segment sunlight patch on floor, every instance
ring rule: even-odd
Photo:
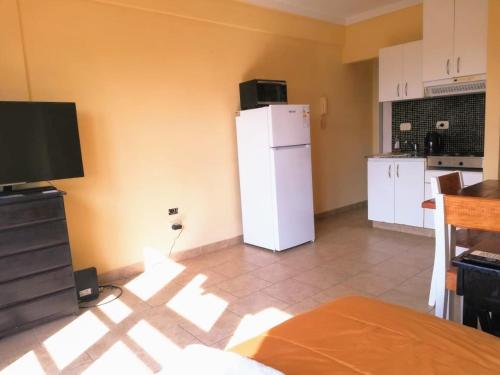
[[[130,281],[125,286],[126,288],[144,301],[147,301],[167,285],[180,274],[184,271],[185,266],[168,259],[159,263],[155,263],[149,267],[146,267],[146,271]]]
[[[128,332],[128,336],[157,362],[163,366],[168,366],[168,363],[175,359],[181,351],[179,347],[167,337],[147,322],[145,320],[141,320],[133,327]]]
[[[155,269],[159,265],[169,262],[176,263],[170,259],[168,257],[163,251],[152,247],[145,247],[143,250],[143,258],[144,268],[145,272],[151,271]]]
[[[109,330],[107,326],[95,315],[91,311],[87,311],[76,319],[48,338],[42,343],[52,358],[59,369],[61,370],[67,366],[85,352],[89,348],[104,336]]]
[[[116,298],[115,294],[111,294],[100,302],[99,310],[100,310],[112,321],[116,324],[118,324],[128,317],[133,312],[131,308],[121,300]]]
[[[29,375],[46,374],[40,363],[34,351],[30,351],[2,370],[1,373],[3,375],[10,375],[31,374]]]
[[[167,306],[181,316],[205,331],[209,332],[214,325],[227,308],[228,302],[221,298],[211,293],[206,293],[201,286],[207,279],[206,275],[199,274],[171,299],[167,304]]]
[[[153,372],[150,368],[146,366],[142,360],[130,349],[121,341],[118,341],[98,359],[82,373],[86,375],[119,374],[132,374],[136,375],[147,374],[152,374]]]
[[[234,346],[250,339],[278,325],[291,318],[293,316],[276,308],[267,308],[255,314],[245,315],[226,346],[226,349]]]

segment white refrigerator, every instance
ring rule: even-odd
[[[243,233],[245,243],[277,251],[288,249],[315,240],[310,135],[310,110],[308,105],[272,105],[267,107],[242,111],[236,119]]]

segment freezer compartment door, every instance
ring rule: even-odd
[[[310,144],[310,111],[308,105],[272,105],[270,108],[269,116],[270,114],[270,147],[277,147],[299,145]]]
[[[272,150],[275,201],[276,207],[275,227],[278,231],[275,235],[277,250],[284,250],[307,242],[314,241],[315,236],[314,221],[311,158],[311,149],[308,145],[290,147],[276,148]]]

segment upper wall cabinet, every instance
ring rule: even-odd
[[[379,102],[404,100],[422,98],[424,93],[423,91],[422,68],[422,42],[418,41],[386,48],[380,50],[379,61]]]
[[[423,43],[423,78],[425,82],[486,73],[487,44],[488,0],[424,0],[423,31],[424,38]]]

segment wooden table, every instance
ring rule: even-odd
[[[500,199],[500,180],[487,180],[480,183],[466,187],[459,191],[457,195],[472,197],[484,198],[493,199]],[[422,208],[431,209],[436,209],[435,199],[430,199],[422,202]]]
[[[500,180],[487,180],[480,183],[466,187],[460,190],[457,195],[472,197],[492,199],[500,199]],[[457,232],[457,245],[468,248],[475,246],[483,241],[488,240],[493,238],[498,240],[500,234],[493,233],[465,230]],[[455,292],[457,283],[457,271],[455,267],[451,267],[448,271],[446,277],[446,287]],[[435,199],[430,199],[423,202],[421,206],[426,209],[436,209]]]

